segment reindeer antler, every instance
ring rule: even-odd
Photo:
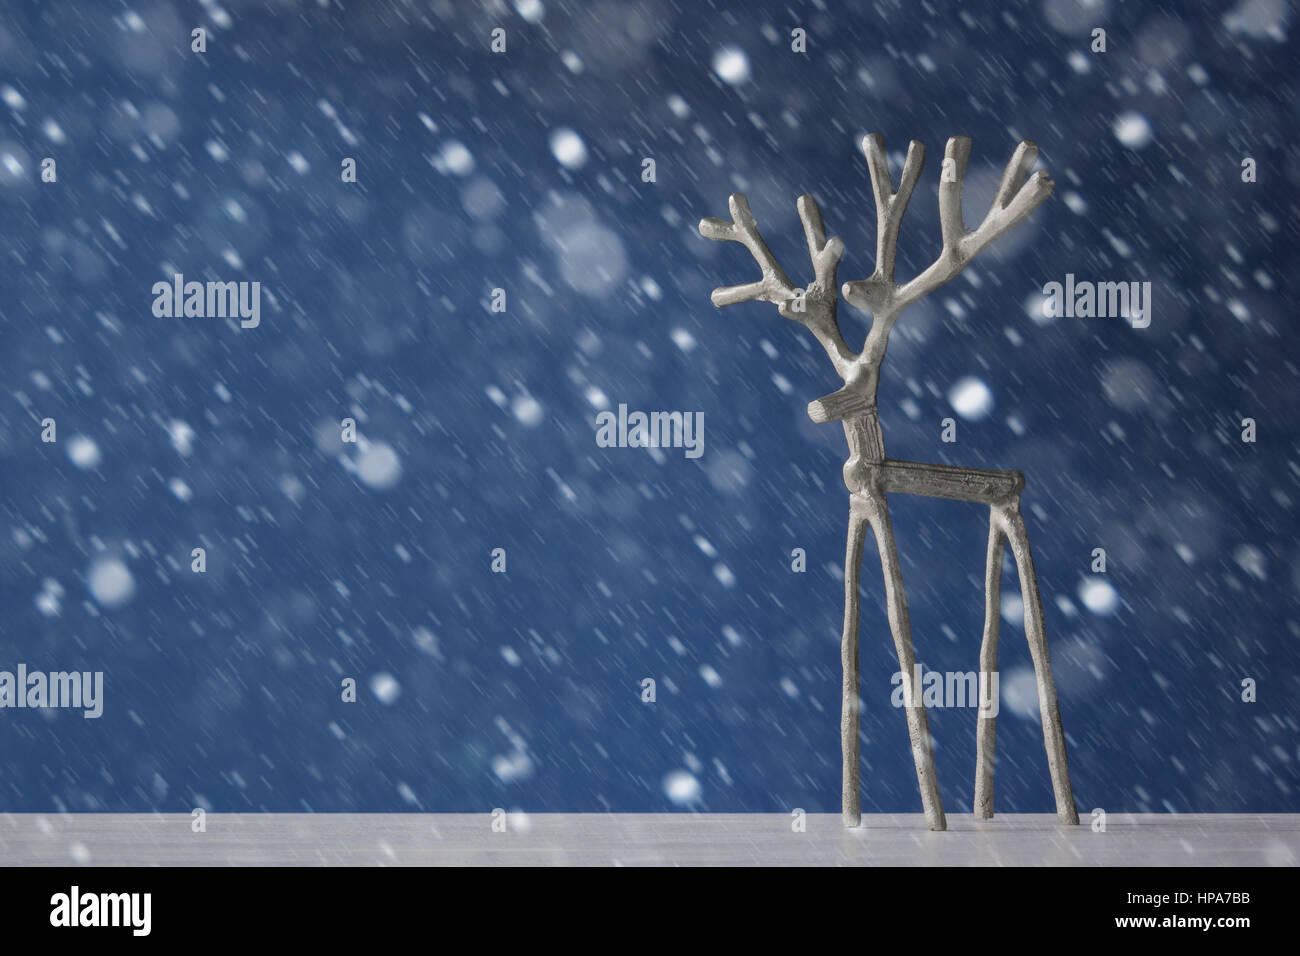
[[[701,219],[698,229],[703,237],[717,241],[735,241],[744,244],[759,265],[763,275],[759,280],[748,284],[716,288],[710,296],[717,308],[748,301],[762,301],[778,305],[779,313],[806,326],[824,348],[840,376],[846,378],[857,356],[845,343],[838,327],[836,273],[845,248],[839,237],[827,240],[820,209],[811,195],[803,195],[797,203],[814,272],[814,281],[804,290],[796,289],[783,271],[759,232],[746,197],[736,192],[728,198],[732,222],[714,218]]]
[[[844,283],[843,295],[850,304],[877,316],[870,338],[885,336],[901,311],[954,277],[982,250],[1025,218],[1051,193],[1054,184],[1046,172],[1029,173],[1037,159],[1037,146],[1028,140],[1020,143],[1008,164],[987,215],[976,229],[967,231],[962,214],[962,186],[971,148],[970,137],[953,137],[948,140],[939,191],[942,250],[933,264],[900,287],[893,281],[900,223],[924,162],[924,148],[917,140],[910,143],[898,192],[894,193],[883,138],[873,134],[863,138],[862,147],[867,159],[876,202],[877,220],[877,259],[875,273],[868,279]]]
[[[838,238],[826,239],[820,209],[808,194],[797,201],[816,278],[805,290],[795,289],[762,238],[745,196],[734,193],[729,200],[732,222],[714,218],[701,219],[698,230],[706,239],[743,242],[759,265],[763,276],[753,283],[714,289],[711,298],[716,307],[757,300],[776,304],[781,315],[805,324],[823,346],[846,385],[808,405],[808,413],[814,422],[823,423],[874,414],[879,373],[892,327],[903,309],[955,277],[984,248],[1024,219],[1051,193],[1054,184],[1044,171],[1029,175],[1038,155],[1033,142],[1021,142],[1007,165],[988,213],[977,229],[967,230],[962,215],[962,186],[971,148],[969,137],[951,137],[947,144],[939,191],[942,250],[932,265],[901,286],[894,280],[901,221],[923,169],[925,150],[919,140],[910,142],[898,188],[895,192],[883,138],[873,133],[862,140],[873,189],[877,222],[876,268],[868,279],[844,283],[841,293],[852,306],[873,313],[872,325],[861,354],[853,352],[844,342],[837,321],[836,271],[845,248]],[[877,424],[872,424],[866,445],[871,456],[880,448]]]

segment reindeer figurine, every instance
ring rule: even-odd
[[[1020,472],[965,468],[887,459],[877,412],[877,388],[890,333],[903,310],[956,276],[982,250],[1026,218],[1051,193],[1054,184],[1045,172],[1030,173],[1039,153],[1033,142],[1021,142],[1007,165],[988,213],[978,228],[967,230],[962,215],[962,183],[972,147],[969,137],[951,137],[947,143],[938,192],[943,247],[933,264],[904,284],[894,282],[900,223],[924,165],[924,146],[917,141],[910,142],[898,189],[894,190],[883,138],[870,134],[862,140],[874,194],[877,224],[875,271],[869,278],[845,283],[841,292],[850,305],[873,315],[870,331],[860,354],[849,350],[838,327],[836,273],[845,248],[839,237],[827,240],[820,209],[810,194],[797,201],[814,272],[814,281],[803,290],[794,287],[762,238],[744,194],[733,194],[729,200],[732,222],[707,217],[698,224],[702,237],[743,243],[763,271],[757,282],[715,289],[710,297],[716,307],[757,300],[777,305],[780,315],[806,325],[824,349],[845,386],[806,407],[814,423],[841,421],[850,452],[842,471],[850,503],[845,566],[845,608],[842,641],[842,814],[845,827],[860,826],[858,643],[861,565],[868,525],[873,531],[881,562],[888,618],[902,674],[913,675],[915,660],[906,595],[887,502],[889,492],[988,504],[991,511],[985,586],[986,610],[980,658],[981,684],[996,672],[1003,548],[1009,542],[1019,571],[1026,634],[1036,674],[1039,709],[1058,818],[1064,824],[1079,823],[1069,779],[1065,741],[1046,640],[1043,613],[1026,527],[1018,506],[1025,479]],[[946,830],[925,706],[918,692],[905,701],[908,732],[924,811],[930,830]],[[977,730],[974,815],[984,819],[992,818],[995,716],[981,710]]]

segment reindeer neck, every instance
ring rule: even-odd
[[[843,474],[846,486],[851,493],[859,493],[875,484],[875,469],[885,461],[883,438],[876,409],[873,405],[869,410],[846,419],[842,422],[849,450],[849,456],[843,467]]]

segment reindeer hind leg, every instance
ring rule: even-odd
[[[1072,793],[1063,728],[1046,639],[1043,612],[1027,531],[1016,500],[996,506],[997,522],[1008,540],[1018,568],[1024,607],[1025,631],[1035,670],[1039,707],[1045,746],[1055,797],[1058,818],[1061,823],[1075,825],[1079,820]]]
[[[998,525],[996,508],[991,507],[985,583],[986,611],[979,663],[979,712],[977,720],[975,788],[973,814],[978,819],[991,819],[994,814],[994,777],[997,701],[995,696],[986,700],[985,694],[996,695],[998,691],[997,672],[1002,564],[1006,538]]]

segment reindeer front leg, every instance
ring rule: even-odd
[[[874,533],[881,562],[888,618],[901,671],[905,681],[911,681],[915,670],[915,656],[910,627],[909,610],[888,506],[883,491],[868,490],[853,496],[869,522]],[[920,697],[920,688],[913,686],[912,700],[905,700],[905,709],[912,754],[924,811],[929,829],[939,831],[946,830],[946,820],[937,783],[927,712]]]
[[[716,288],[710,298],[719,307],[750,301],[763,301],[776,305],[780,314],[807,327],[823,347],[839,377],[846,378],[858,357],[844,342],[837,320],[838,296],[836,272],[845,247],[839,238],[827,238],[820,210],[812,196],[801,196],[797,203],[815,279],[804,289],[796,288],[776,260],[762,236],[745,196],[735,193],[728,199],[732,222],[709,217],[700,221],[699,232],[707,239],[743,243],[760,267],[760,278],[748,284]],[[861,564],[868,518],[851,497],[845,568],[845,611],[842,638],[842,706],[841,723],[842,775],[842,811],[844,826],[856,827],[861,823],[859,751],[860,705],[858,660]],[[872,407],[871,429],[862,422],[845,424],[852,456],[845,470],[846,482],[850,480],[850,467],[863,457],[876,462],[883,460],[883,449]],[[855,401],[848,406],[859,412],[867,412],[867,404]]]
[[[860,686],[859,641],[861,566],[868,523],[868,515],[858,496],[851,494],[845,564],[845,602],[842,641],[842,699],[841,738],[843,765],[842,780],[842,816],[845,827],[857,827],[861,824],[859,735],[860,731]]]

